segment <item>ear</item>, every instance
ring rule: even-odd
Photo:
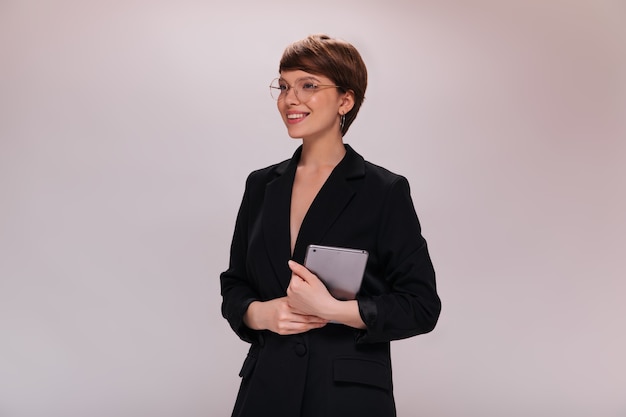
[[[355,104],[354,93],[352,90],[349,90],[341,96],[340,101],[340,106],[338,110],[339,114],[343,114],[344,115],[351,111]]]

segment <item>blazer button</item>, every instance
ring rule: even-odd
[[[305,345],[301,343],[297,343],[294,347],[294,352],[295,350],[296,355],[301,357],[305,355],[307,351],[307,349]]]

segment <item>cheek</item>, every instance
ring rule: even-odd
[[[340,105],[339,101],[328,95],[321,94],[326,92],[322,90],[322,92],[315,95],[312,98],[307,104],[311,107],[315,107],[318,112],[330,113],[334,113],[338,112]]]
[[[284,120],[285,116],[284,116],[286,109],[286,107],[282,101],[278,101],[276,105],[280,115]]]

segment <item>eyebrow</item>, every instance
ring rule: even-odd
[[[301,77],[296,79],[295,82],[297,82],[303,80],[313,80],[319,83],[321,83],[321,81],[315,77],[313,76],[304,76],[306,77]],[[284,78],[280,77],[279,76],[279,81],[287,82]]]

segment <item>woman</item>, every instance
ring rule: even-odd
[[[235,417],[254,416],[290,417],[299,416],[395,416],[389,341],[430,332],[437,322],[441,305],[436,291],[434,271],[410,195],[408,182],[405,178],[366,161],[342,140],[363,103],[368,73],[358,51],[351,44],[317,34],[286,47],[279,66],[280,77],[272,83],[271,90],[290,137],[302,139],[302,143],[291,159],[249,174],[234,231],[229,268],[221,274],[222,313],[238,336],[252,345],[240,373],[242,380],[233,413]],[[369,256],[361,288],[355,300],[340,301],[332,297],[322,282],[302,265],[306,248],[311,244],[368,250]]]

